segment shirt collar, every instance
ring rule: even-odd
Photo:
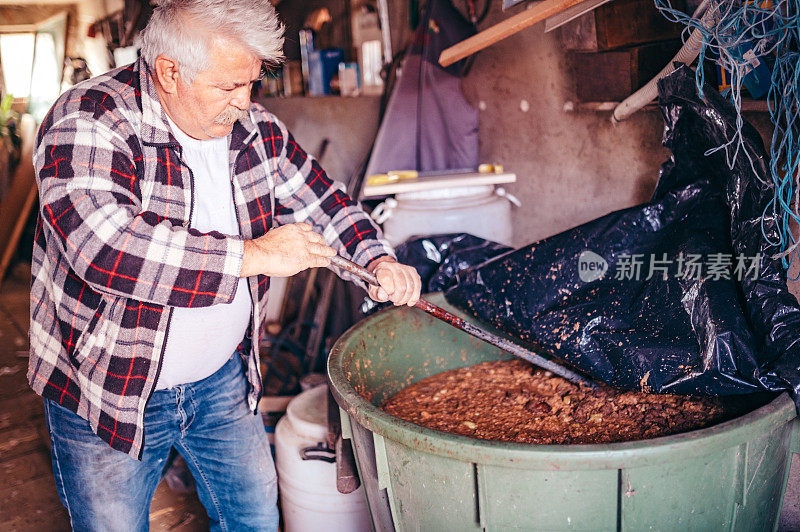
[[[147,64],[142,57],[136,61],[139,72],[142,107],[142,124],[140,134],[144,143],[155,145],[180,145],[172,133],[164,110],[157,93]],[[230,148],[241,150],[247,147],[257,132],[257,128],[253,119],[253,109],[252,104],[247,115],[235,123],[231,135]]]
[[[166,115],[155,88],[154,83],[150,75],[149,67],[141,56],[137,61],[137,67],[139,71],[142,108],[142,121],[140,133],[143,143],[154,145],[178,145],[179,143],[172,134],[168,125]]]
[[[231,139],[230,148],[233,150],[244,150],[250,144],[257,133],[257,128],[253,116],[254,109],[252,102],[251,104],[248,113],[234,124],[231,134]]]

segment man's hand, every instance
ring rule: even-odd
[[[327,267],[330,262],[330,258],[336,254],[335,250],[327,245],[321,235],[313,231],[311,225],[304,223],[297,223],[280,226],[269,231],[264,235],[255,239],[244,242],[244,257],[240,277],[248,277],[254,275],[265,275],[273,277],[287,277],[309,268],[318,267]]]
[[[397,306],[403,305],[414,306],[420,298],[421,286],[421,279],[415,268],[399,263],[391,257],[385,256],[376,260],[369,265],[368,270],[374,273],[380,283],[380,287],[370,286],[369,295],[373,300],[381,302],[391,301]]]

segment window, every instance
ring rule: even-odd
[[[7,92],[19,98],[27,98],[30,94],[34,55],[35,33],[21,33],[19,34],[0,34],[0,60],[2,64],[5,85]]]
[[[21,33],[0,33],[0,58],[6,91],[16,98],[27,99],[29,111],[39,123],[59,95],[63,68],[67,16],[65,12],[38,24],[29,32]]]
[[[56,44],[52,34],[39,31],[36,36],[32,69],[29,103],[29,111],[36,119],[39,124],[60,93],[60,89],[62,65],[58,62]]]

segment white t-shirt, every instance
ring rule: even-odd
[[[221,304],[200,308],[174,308],[170,325],[159,378],[155,389],[163,389],[200,380],[209,376],[222,367],[242,340],[250,321],[252,305],[247,280],[241,277],[233,302],[226,304]],[[236,235],[240,233],[234,206],[228,150],[229,137],[206,140],[199,140],[189,137],[168,118],[172,131],[182,148],[183,159],[193,173],[193,209],[190,222],[191,227],[203,232],[217,231],[229,235]]]

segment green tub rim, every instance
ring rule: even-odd
[[[540,470],[557,470],[616,469],[647,466],[674,460],[678,455],[682,458],[695,458],[746,443],[762,434],[768,434],[778,426],[788,423],[797,417],[795,405],[785,392],[769,403],[745,415],[711,427],[686,433],[646,440],[609,444],[579,445],[535,445],[481,440],[439,431],[408,422],[385,412],[362,397],[347,380],[344,359],[350,350],[347,346],[358,338],[361,327],[368,322],[379,323],[401,309],[392,308],[384,310],[366,318],[346,331],[335,344],[330,353],[327,369],[332,393],[337,402],[350,417],[373,433],[418,451],[484,465],[502,466]]]

